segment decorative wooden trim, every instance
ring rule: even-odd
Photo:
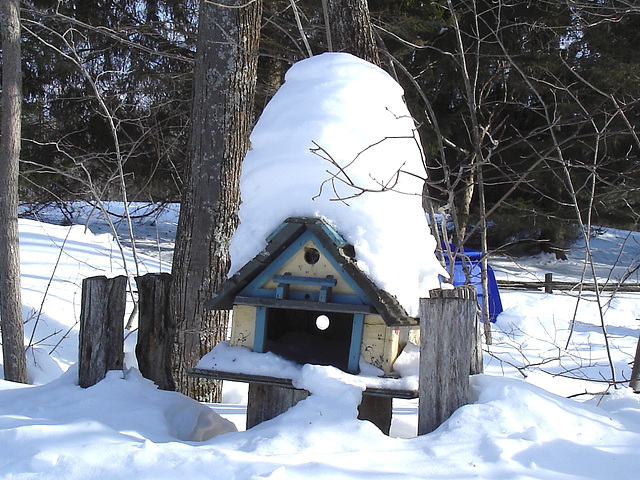
[[[311,301],[287,299],[267,298],[262,298],[239,296],[235,299],[235,304],[262,307],[269,307],[287,309],[319,311],[345,313],[378,314],[377,310],[373,306],[358,304],[336,303],[329,302],[325,303]]]
[[[266,337],[266,326],[267,308],[263,306],[258,306],[256,309],[255,330],[254,337],[254,346],[253,351],[260,353],[264,353],[264,345]]]
[[[242,296],[259,296],[259,291],[266,290],[261,287],[274,276],[276,272],[298,252],[314,236],[308,230],[304,232],[289,245],[270,263],[249,282],[238,294]]]
[[[364,314],[360,313],[355,313],[353,319],[350,348],[349,350],[348,369],[351,372],[359,372],[359,363],[361,346],[362,342],[364,323]]]
[[[358,267],[355,261],[353,250],[335,230],[323,220],[318,218],[294,217],[287,219],[269,236],[266,248],[226,281],[218,292],[205,304],[206,308],[217,310],[231,309],[237,297],[275,298],[276,294],[275,289],[271,290],[261,288],[287,261],[309,241],[324,255],[355,295],[344,295],[334,294],[327,297],[327,303],[360,303],[374,306],[374,311],[370,312],[379,314],[387,326],[418,326],[418,319],[410,317],[394,296],[376,286]],[[288,297],[298,301],[311,300],[320,301],[320,292],[308,292],[290,291]]]
[[[292,285],[303,285],[323,287],[335,287],[338,281],[330,275],[324,278],[297,276],[292,275],[289,273],[282,275],[275,275],[272,280],[276,283],[280,283]]]

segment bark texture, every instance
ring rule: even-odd
[[[79,338],[78,365],[78,375],[79,385],[84,388],[90,387],[102,380],[109,370],[122,370],[124,358],[124,318],[126,302],[126,290],[127,278],[123,276],[108,278],[104,276],[84,278],[82,285],[81,312]]]
[[[2,33],[2,110],[0,152],[0,310],[2,338],[4,376],[6,380],[25,383],[28,381],[24,343],[24,333],[20,284],[20,262],[18,220],[17,212],[18,204],[18,187],[21,127],[22,93],[19,0],[1,0],[0,5],[0,26]]]
[[[420,345],[418,431],[419,435],[431,432],[448,419],[455,410],[468,402],[469,382],[469,375],[471,368],[471,357],[476,335],[475,329],[477,306],[476,289],[470,285],[449,290],[432,290],[429,298],[421,299],[420,328]]]
[[[188,376],[186,371],[195,365],[201,357],[227,336],[228,312],[206,311],[204,304],[222,284],[229,268],[228,245],[238,223],[239,183],[241,164],[249,145],[249,137],[253,122],[253,108],[262,4],[261,0],[250,2],[234,0],[219,0],[215,2],[201,2],[195,73],[190,155],[176,239],[176,244],[173,262],[172,307],[176,329],[172,355],[172,372],[176,390],[203,401],[220,401],[221,387],[215,386],[209,381]]]
[[[138,323],[138,337],[135,350],[139,370],[144,377],[153,381],[161,389],[174,391],[175,387],[171,373],[171,354],[174,337],[173,317],[170,313],[169,302],[171,290],[171,275],[167,273],[141,275],[135,278],[138,291],[139,302]]]
[[[326,0],[328,27],[328,33],[332,47],[334,51],[350,53],[356,56],[379,66],[381,65],[378,48],[377,48],[370,16],[367,0]]]

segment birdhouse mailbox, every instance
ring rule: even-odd
[[[332,226],[319,218],[289,218],[269,236],[265,250],[245,265],[222,286],[221,290],[205,305],[211,309],[233,309],[230,345],[245,346],[256,352],[272,352],[300,364],[332,365],[350,373],[358,372],[360,358],[389,374],[392,370],[393,364],[407,340],[418,328],[417,320],[408,316],[394,296],[377,287],[358,267],[354,258],[354,250]]]

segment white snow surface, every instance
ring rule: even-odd
[[[575,329],[568,349],[564,348],[577,299],[574,294],[502,291],[505,310],[493,327],[494,344],[485,351],[485,374],[472,377],[470,401],[433,433],[417,436],[417,400],[395,400],[391,436],[385,436],[371,423],[357,419],[357,408],[365,382],[360,376],[349,376],[331,367],[299,366],[270,355],[252,359],[249,351],[237,354],[236,361],[292,374],[297,384],[313,393],[286,413],[245,431],[246,385],[225,382],[223,404],[203,405],[176,393],[161,391],[137,372],[134,351],[136,332],[127,332],[125,370],[110,372],[104,380],[86,390],[78,387],[76,366],[81,279],[93,275],[117,275],[125,272],[117,247],[98,217],[88,220],[90,232],[79,226],[62,226],[35,220],[20,220],[23,296],[27,352],[31,385],[20,385],[0,380],[0,479],[240,479],[253,480],[264,479],[522,479],[635,479],[640,468],[640,398],[622,383],[616,390],[601,381],[611,377],[593,294],[579,301]],[[640,294],[603,295],[612,356],[618,380],[628,378],[640,328]],[[170,245],[168,232],[175,228],[176,210],[170,208],[136,222],[136,235],[150,243],[141,249],[161,255]],[[640,247],[638,232],[604,231],[594,252],[601,269],[607,264],[599,254],[624,244],[627,267],[636,266]],[[546,258],[542,268],[539,257],[520,260],[520,266],[539,276],[550,267],[569,276],[575,265]],[[405,376],[415,375],[417,351],[412,347],[395,367]],[[154,257],[141,255],[142,273],[163,267]],[[124,252],[130,275],[135,269],[129,247]],[[71,220],[85,224],[87,217],[81,211]],[[53,222],[57,217],[50,211],[46,221]],[[162,248],[150,246],[157,238]]]
[[[323,217],[355,247],[357,264],[379,287],[396,296],[410,315],[418,315],[418,298],[428,296],[428,290],[438,287],[438,273],[444,273],[433,255],[435,244],[421,206],[421,194],[426,173],[416,128],[404,102],[402,88],[383,70],[352,55],[341,53],[326,53],[296,63],[286,74],[286,81],[266,107],[251,135],[251,149],[244,160],[240,184],[242,203],[239,210],[240,224],[230,246],[232,264],[230,276],[264,249],[267,237],[288,217]],[[322,148],[313,154],[313,148]]]
[[[472,376],[469,401],[432,433],[417,436],[418,400],[394,400],[391,436],[385,436],[372,423],[356,419],[363,389],[372,382],[388,382],[370,369],[355,377],[331,367],[293,364],[273,355],[258,354],[222,343],[202,359],[202,366],[253,369],[267,375],[285,375],[312,394],[279,417],[245,430],[247,385],[225,381],[222,404],[205,405],[173,392],[162,391],[139,374],[135,356],[136,324],[126,333],[124,370],[109,372],[104,380],[84,390],[76,382],[81,279],[96,275],[140,275],[169,269],[178,212],[177,206],[131,205],[139,256],[135,263],[120,203],[107,204],[123,244],[121,251],[99,212],[78,204],[41,209],[20,220],[22,300],[30,386],[0,380],[0,479],[38,480],[123,479],[317,480],[324,479],[514,479],[577,480],[636,479],[640,470],[640,401],[627,385],[640,331],[640,293],[603,293],[600,300],[609,338],[606,342],[594,293],[526,291],[501,291],[504,310],[492,327],[493,344],[484,350],[485,374]],[[296,65],[255,129],[242,180],[241,226],[233,242],[235,267],[241,266],[264,247],[264,238],[288,216],[321,215],[356,246],[360,268],[405,303],[415,303],[437,271],[432,241],[420,209],[418,179],[401,172],[395,190],[332,201],[358,193],[340,181],[353,178],[355,185],[376,189],[400,170],[424,175],[415,141],[405,138],[380,141],[386,136],[412,137],[413,124],[405,115],[401,89],[381,70],[347,55],[323,55]],[[598,279],[609,282],[636,271],[640,256],[640,233],[601,228],[591,240]],[[547,271],[563,281],[581,279],[585,244],[578,243],[565,263],[549,256],[490,259],[498,278],[541,279]],[[404,382],[416,382],[419,350],[411,345],[394,366]],[[308,152],[314,140],[337,161],[335,165]],[[611,386],[612,371],[619,383]]]

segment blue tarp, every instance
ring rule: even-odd
[[[482,309],[483,296],[481,280],[481,263],[482,253],[468,248],[464,248],[462,252],[457,253],[454,268],[454,277],[451,283],[455,286],[459,286],[467,284],[473,285],[476,289],[479,304]],[[495,322],[497,317],[503,310],[497,282],[492,268],[489,265],[487,270],[488,290],[489,312],[490,321]],[[463,262],[466,262],[469,278],[467,282],[467,274],[465,274]],[[445,249],[445,258],[448,270],[450,262]],[[455,252],[457,246],[451,245],[451,251]]]

